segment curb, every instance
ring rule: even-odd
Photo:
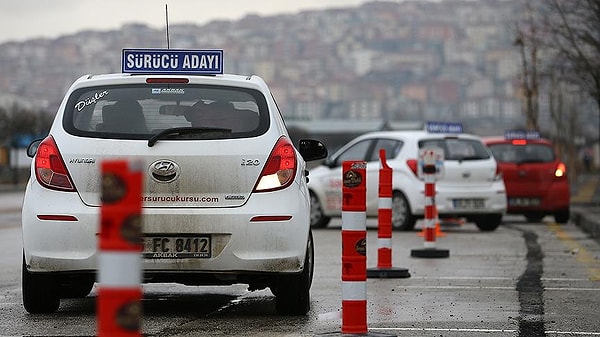
[[[593,238],[600,241],[600,207],[590,207],[572,206],[571,211],[571,219],[575,224],[577,226],[581,228]]]

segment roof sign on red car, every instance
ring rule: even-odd
[[[223,74],[223,50],[194,50],[172,49],[122,49],[122,72],[136,74],[185,74],[208,75]]]
[[[535,130],[506,130],[504,133],[504,138],[508,140],[516,140],[520,139],[525,140],[530,140],[541,139],[541,136],[539,132]]]
[[[434,122],[428,121],[430,122],[426,122],[426,130],[431,133],[463,133],[463,127],[462,123],[442,122]]]

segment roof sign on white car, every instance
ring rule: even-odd
[[[442,122],[433,122],[427,121],[425,127],[426,125],[426,130],[431,133],[463,133],[463,127],[462,123]]]
[[[223,74],[223,50],[194,50],[172,49],[122,49],[122,72],[136,74],[183,74],[210,75]]]
[[[504,133],[504,138],[508,140],[522,139],[527,140],[531,140],[540,139],[541,137],[540,133],[538,131],[534,130],[505,130]]]

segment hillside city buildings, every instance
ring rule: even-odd
[[[170,47],[185,49],[216,48],[224,50],[226,73],[257,74],[268,82],[287,122],[307,128],[351,125],[367,128],[400,122],[433,120],[464,122],[466,131],[482,135],[499,134],[505,129],[524,126],[520,88],[520,59],[518,50],[515,46],[515,1],[491,0],[468,1],[446,0],[440,2],[418,1],[389,2],[381,1],[367,3],[359,7],[301,12],[297,14],[264,17],[251,15],[237,21],[214,21],[204,25],[174,25],[170,27]],[[114,31],[87,31],[54,39],[41,39],[0,44],[0,92],[18,96],[51,112],[55,111],[68,85],[84,73],[120,72],[120,53],[122,48],[166,48],[165,31],[133,23]],[[543,93],[540,97],[540,125],[551,133],[552,123]]]

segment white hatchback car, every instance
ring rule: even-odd
[[[423,218],[425,205],[424,182],[418,175],[419,149],[435,147],[444,150],[443,174],[436,182],[436,205],[440,218],[449,217],[465,217],[476,224],[483,231],[492,231],[498,227],[506,210],[506,196],[505,187],[496,162],[492,155],[478,136],[461,133],[435,133],[420,131],[391,131],[371,132],[355,138],[336,152],[321,165],[311,170],[309,186],[311,197],[311,226],[315,228],[327,226],[331,217],[341,217],[341,188],[342,162],[349,160],[363,160],[367,162],[367,217],[378,217],[378,186],[380,165],[379,150],[385,149],[387,163],[393,170],[392,225],[395,230],[413,230],[417,219]]]
[[[275,295],[277,311],[283,314],[306,314],[309,309],[314,257],[310,221],[310,202],[304,161],[326,158],[327,152],[322,143],[314,140],[301,140],[298,149],[292,144],[280,112],[265,82],[260,77],[217,74],[170,73],[164,69],[146,70],[139,74],[126,73],[82,76],[69,88],[46,138],[31,145],[28,152],[34,157],[24,199],[22,214],[23,254],[22,285],[24,308],[31,313],[46,313],[58,310],[61,298],[87,296],[96,280],[98,238],[101,202],[100,165],[103,161],[124,158],[141,162],[145,168],[142,197],[143,237],[145,243],[143,255],[144,282],[175,282],[190,285],[228,285],[245,282],[251,290],[269,287]],[[200,238],[206,245],[164,247],[151,242],[174,243],[179,238]],[[198,55],[199,51],[182,51],[184,55]],[[161,53],[140,50],[140,53]],[[166,250],[175,254],[160,254]],[[171,58],[176,52],[168,50]]]

